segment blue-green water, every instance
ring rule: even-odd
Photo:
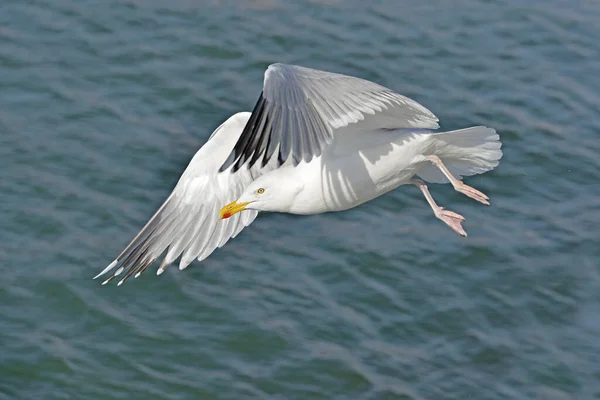
[[[0,399],[600,399],[600,4],[596,1],[437,0],[433,1],[325,1],[243,0],[232,1],[2,0],[0,14]],[[436,220],[417,188],[405,187],[350,211],[316,216],[263,215],[239,236],[204,262],[181,272],[174,267],[158,278],[153,272],[119,287],[92,280],[121,250],[167,196],[193,154],[224,119],[239,110],[251,110],[262,87],[262,71],[272,62],[294,63],[359,76],[379,82],[421,102],[439,116],[443,130],[482,124],[499,130],[505,155],[498,169],[466,181],[491,197],[492,207],[483,206],[443,185],[430,185],[438,203],[466,216],[466,240]]]

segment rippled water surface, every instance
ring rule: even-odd
[[[405,0],[390,1],[326,0],[164,1],[106,0],[2,0],[0,12],[0,399],[600,399],[600,23],[600,5],[597,1]],[[167,196],[190,159],[218,124],[236,111],[251,110],[261,89],[264,69],[272,62],[294,63],[368,78],[412,97],[437,113],[445,130],[480,124],[497,128],[503,142],[504,157],[498,169],[466,181],[491,196],[492,207],[485,207],[443,185],[430,185],[438,203],[466,216],[469,237],[463,240],[435,218],[416,187],[404,187],[350,211],[309,217],[267,214],[204,262],[181,271],[174,268],[158,278],[153,272],[117,288],[90,279],[118,254]]]

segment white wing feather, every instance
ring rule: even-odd
[[[126,270],[125,276],[120,280],[119,285],[132,275],[139,276],[159,257],[167,250],[166,255],[159,269],[159,273],[168,265],[181,256],[179,268],[184,269],[195,259],[202,260],[209,256],[215,249],[222,246],[231,238],[236,236],[245,227],[251,224],[257,215],[257,211],[244,211],[224,220],[219,219],[218,213],[221,207],[237,199],[247,185],[253,181],[253,170],[245,169],[236,172],[226,171],[219,173],[219,168],[227,156],[251,114],[246,112],[234,115],[217,128],[208,141],[195,155],[182,175],[172,193],[145,226],[116,259],[95,278],[103,275],[118,266],[116,270],[104,283],[108,282]]]

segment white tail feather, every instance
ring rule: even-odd
[[[450,171],[457,179],[467,176],[484,173],[493,169],[498,165],[502,154],[499,136],[494,129],[481,126],[467,128],[453,131],[432,134],[430,138],[434,143],[432,147],[435,155],[439,156]],[[449,183],[446,178],[435,165],[427,164],[418,173],[419,177],[428,182],[435,183]]]

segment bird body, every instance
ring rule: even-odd
[[[302,162],[295,167],[289,166],[269,172],[265,176],[284,175],[303,187],[296,196],[288,209],[270,210],[304,215],[347,210],[377,197],[407,183],[419,168],[423,160],[419,151],[428,147],[429,134],[398,130],[381,132],[379,137],[350,152],[340,153],[336,151],[337,142],[333,141],[331,148],[309,162]],[[320,179],[313,179],[316,175]],[[383,144],[381,139],[386,139]],[[362,145],[361,141],[356,145]]]
[[[462,236],[467,236],[461,224],[465,218],[436,205],[424,182],[449,183],[458,191],[489,206],[487,196],[462,182],[461,177],[485,172],[495,168],[501,156],[499,137],[493,129],[479,126],[447,132],[433,132],[439,127],[435,115],[418,103],[387,88],[362,79],[296,66],[273,64],[266,70],[263,90],[252,113],[236,113],[215,130],[205,145],[195,154],[169,197],[140,232],[114,261],[100,273],[98,277],[119,266],[104,283],[127,271],[119,285],[132,275],[139,276],[166,250],[165,256],[158,270],[159,275],[180,256],[179,268],[183,269],[195,259],[201,261],[251,223],[259,211],[281,212],[305,215],[347,210],[384,194],[402,185],[412,184],[420,189],[437,217]]]

